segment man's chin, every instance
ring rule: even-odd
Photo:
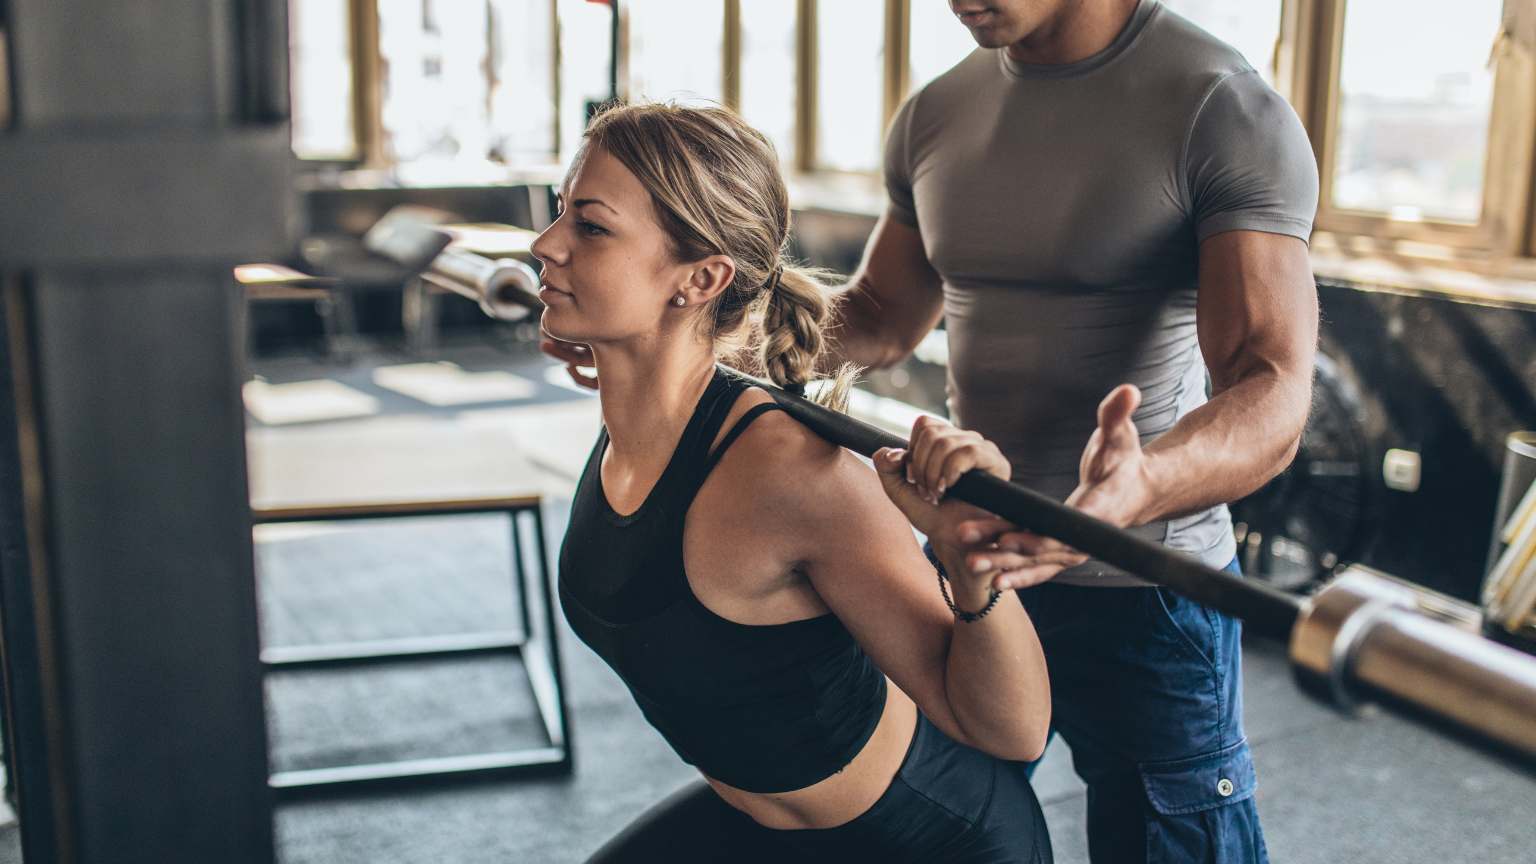
[[[987,49],[1003,48],[1015,41],[1010,39],[996,28],[972,28],[969,33],[980,48]]]

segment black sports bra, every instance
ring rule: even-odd
[[[708,449],[740,394],[751,386],[717,368],[660,479],[637,511],[624,516],[613,512],[602,489],[600,466],[608,438],[601,432],[579,483],[560,555],[560,599],[573,631],[620,675],[648,720],[682,758],[712,778],[750,792],[786,792],[812,785],[841,769],[858,754],[878,724],[886,697],[886,680],[834,614],[767,626],[739,624],[713,613],[696,598],[686,578],[683,559],[684,518],[696,494],[720,457],[753,420],[779,407],[771,402],[748,409],[711,454]]]

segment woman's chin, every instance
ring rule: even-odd
[[[630,331],[601,325],[608,322],[593,322],[584,318],[578,310],[547,306],[541,313],[539,324],[541,332],[545,335],[561,341],[588,345],[605,344],[623,341],[631,337]]]
[[[546,305],[541,314],[539,325],[542,332],[546,335],[558,340],[570,342],[585,342],[581,335],[572,331],[569,326],[563,326],[560,321],[561,315]]]

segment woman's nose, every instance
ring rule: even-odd
[[[556,235],[561,221],[558,219],[546,229],[530,244],[530,252],[540,263],[547,266],[553,264],[557,266],[563,262],[565,252]]]

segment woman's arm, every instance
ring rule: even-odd
[[[880,667],[947,735],[1004,759],[1036,759],[1045,746],[1050,716],[1049,686],[1042,652],[1031,622],[1015,596],[1008,592],[982,620],[958,621],[943,602],[933,566],[922,553],[907,519],[882,489],[881,479],[852,454],[828,444],[797,424],[773,424],[782,430],[755,450],[763,457],[754,473],[765,488],[762,511],[796,542],[796,557],[819,595]],[[987,574],[969,574],[963,548],[945,541],[934,546],[954,578],[951,584],[956,605],[967,612],[982,608],[989,595]],[[912,493],[932,534],[986,526],[998,521],[957,501],[933,507]],[[897,472],[888,480],[911,490]],[[882,467],[888,472],[898,471],[893,461]]]

